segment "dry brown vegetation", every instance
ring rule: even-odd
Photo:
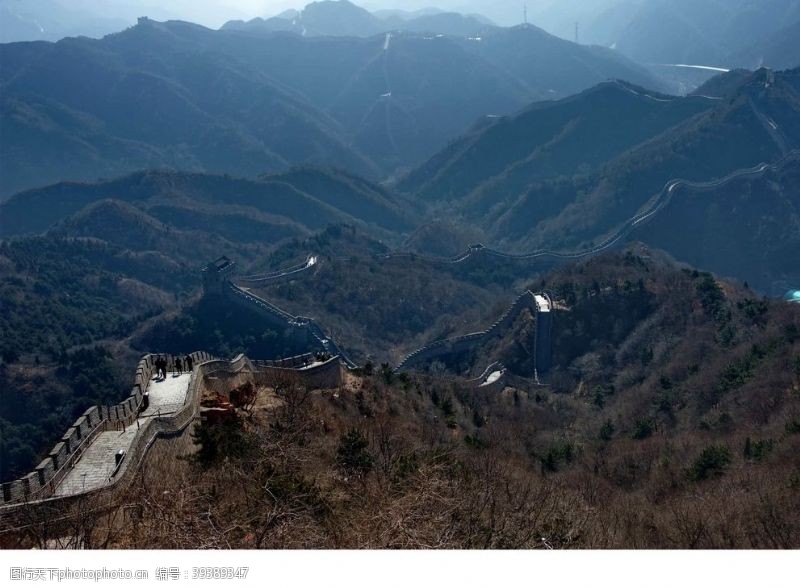
[[[554,322],[554,372],[548,386],[535,386],[517,377],[501,392],[490,393],[451,378],[427,375],[405,376],[383,369],[368,377],[348,374],[342,389],[309,391],[294,380],[267,380],[253,376],[259,396],[233,422],[197,429],[192,437],[167,443],[151,455],[121,507],[81,526],[83,545],[136,548],[800,548],[800,308],[763,300],[746,288],[718,282],[706,274],[672,268],[652,256],[629,253],[591,261],[556,273],[547,285],[558,296],[563,309]],[[531,316],[523,316],[511,334],[494,347],[511,358],[524,352]],[[226,386],[242,385],[239,378],[209,381],[209,389],[224,395]]]
[[[797,465],[800,435],[786,435],[764,459],[742,457],[743,440],[734,435],[724,441],[733,449],[732,463],[700,480],[691,477],[701,451],[713,441],[707,432],[673,437],[660,433],[641,441],[625,437],[604,441],[564,426],[580,401],[537,390],[508,389],[492,397],[433,378],[388,383],[368,377],[357,391],[309,391],[295,384],[279,386],[278,405],[215,430],[204,442],[218,445],[214,456],[205,461],[198,453],[186,459],[152,456],[124,504],[112,514],[111,528],[105,518],[81,524],[86,545],[126,548],[771,548],[797,548],[799,543],[800,475]],[[342,441],[354,430],[362,445]]]

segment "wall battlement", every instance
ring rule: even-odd
[[[533,312],[537,322],[536,341],[536,347],[534,360],[537,373],[543,376],[550,370],[551,342],[550,333],[552,326],[552,306],[548,294],[535,294],[529,290],[525,290],[501,316],[498,320],[485,330],[457,337],[435,341],[407,355],[394,370],[399,372],[442,356],[458,353],[478,346],[510,327],[514,320],[524,309],[528,308]]]
[[[228,259],[223,257],[209,264],[204,271],[204,286],[208,294],[220,294],[236,304],[259,314],[272,326],[282,330],[285,336],[292,337],[298,344],[321,350],[340,357],[350,370],[358,367],[334,339],[328,336],[320,325],[312,319],[291,314],[244,288],[244,284],[259,285],[292,279],[318,265],[318,256],[310,254],[305,262],[267,274],[242,278],[234,280],[231,268],[234,264]],[[461,352],[476,346],[507,328],[524,308],[530,308],[543,328],[537,330],[537,373],[546,374],[550,368],[550,331],[552,322],[550,315],[550,298],[545,294],[537,294],[527,291],[520,295],[495,323],[486,330],[457,337],[433,342],[407,355],[394,370],[399,372],[440,356]],[[378,259],[388,259],[407,256],[446,263],[462,263],[472,258],[482,258],[494,256],[509,257],[479,245],[472,245],[462,254],[453,258],[436,258],[401,252],[374,256]],[[516,256],[521,259],[528,256]]]
[[[155,355],[146,355],[137,366],[134,389],[129,397],[119,404],[107,407],[95,406],[86,410],[57,442],[54,448],[35,470],[19,479],[2,484],[0,507],[0,534],[11,531],[23,521],[31,518],[31,510],[63,511],[58,505],[68,505],[76,500],[90,496],[111,501],[116,491],[126,488],[150,447],[157,438],[174,436],[184,430],[199,412],[202,380],[208,375],[220,372],[235,373],[245,371],[272,376],[291,374],[311,388],[335,388],[342,384],[342,368],[339,356],[321,358],[312,354],[277,360],[251,360],[242,354],[230,361],[217,359],[205,352],[195,352],[191,354],[194,364],[183,408],[171,415],[148,417],[138,431],[118,474],[103,487],[65,496],[53,496],[59,483],[77,461],[98,432],[129,426],[136,421],[149,380],[154,374]],[[173,365],[173,356],[160,354],[168,359],[169,365]]]
[[[48,454],[32,472],[16,480],[1,484],[0,504],[28,501],[49,497],[72,466],[79,458],[98,433],[111,430],[122,430],[136,421],[140,411],[147,384],[155,372],[155,355],[146,355],[140,361],[136,370],[130,395],[118,404],[107,406],[93,406],[88,408],[63,435]],[[203,351],[189,354],[196,364],[207,361],[211,356]],[[174,356],[163,354],[171,366],[174,364]]]

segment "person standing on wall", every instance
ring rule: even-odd
[[[182,362],[180,358],[181,357],[176,357],[174,361],[175,371],[178,375],[182,374]]]
[[[185,359],[184,364],[186,371],[190,373],[193,371],[193,360],[191,356],[187,355]]]

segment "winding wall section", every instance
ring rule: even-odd
[[[791,150],[778,162],[772,164],[762,163],[752,167],[734,171],[720,179],[703,182],[675,179],[668,181],[660,191],[644,205],[643,209],[623,223],[620,228],[597,244],[584,250],[569,252],[543,249],[517,254],[503,252],[477,244],[469,246],[464,252],[452,257],[444,257],[401,251],[372,255],[377,260],[402,259],[416,259],[439,264],[461,264],[474,259],[497,259],[525,261],[540,260],[565,261],[576,260],[593,256],[613,248],[635,230],[642,227],[668,205],[677,189],[683,187],[704,191],[718,188],[738,179],[749,176],[759,177],[768,171],[777,169],[787,161],[800,158],[800,150]],[[458,352],[479,344],[506,326],[525,306],[535,309],[535,303],[530,302],[534,295],[529,291],[522,294],[501,318],[487,330],[458,337],[433,342],[409,354],[395,369],[401,371],[441,355]],[[349,368],[356,367],[339,345],[324,333],[322,327],[312,320],[301,317],[293,317],[261,298],[232,285],[232,291],[246,300],[251,308],[257,308],[277,325],[289,328],[305,328],[312,334],[311,341],[324,349],[342,356]],[[242,280],[238,280],[241,284],[266,285],[300,277],[317,264],[319,257],[311,254],[302,264],[260,276],[248,276]],[[537,313],[537,374],[544,374],[550,367],[549,353],[552,324],[552,313]],[[352,259],[347,257],[336,257],[340,260]]]
[[[544,373],[549,370],[549,358],[550,354],[549,343],[551,304],[549,296],[545,294],[535,294],[529,290],[525,290],[512,304],[488,329],[457,337],[435,341],[407,355],[394,370],[400,372],[442,356],[461,352],[483,344],[490,339],[498,335],[509,327],[517,316],[526,308],[533,312],[537,322],[537,349],[534,360],[536,365],[541,367],[537,371]],[[547,334],[540,342],[540,331]]]
[[[151,446],[159,439],[180,436],[199,414],[203,379],[218,372],[235,373],[246,371],[275,375],[291,372],[311,387],[334,387],[342,383],[339,357],[328,357],[323,360],[311,354],[278,361],[251,361],[242,354],[230,361],[216,359],[206,352],[190,353],[194,361],[182,405],[167,414],[153,411],[145,413],[144,398],[155,371],[155,355],[145,356],[138,365],[132,395],[120,404],[108,407],[90,407],[68,430],[48,456],[33,472],[18,480],[2,484],[2,501],[0,505],[0,535],[17,531],[38,521],[55,522],[66,517],[70,507],[80,502],[90,504],[93,511],[113,506],[129,486]],[[98,487],[78,491],[74,486],[62,492],[61,484],[100,433],[121,430],[134,431],[126,455],[119,468]],[[112,464],[114,456],[112,452],[106,456]]]

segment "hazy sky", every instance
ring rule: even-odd
[[[301,9],[311,0],[0,0],[0,17],[10,14],[42,30],[59,31],[67,35],[86,34],[97,36],[135,24],[137,16],[148,16],[156,20],[178,19],[197,23],[216,29],[228,20],[273,16],[289,8]],[[570,35],[575,21],[587,22],[603,8],[623,0],[438,0],[437,0],[354,0],[354,3],[370,10],[385,8],[399,8],[410,10],[432,7],[464,13],[481,13],[498,24],[507,26],[521,23],[523,19],[523,4],[527,3],[530,22],[557,34]],[[106,23],[94,29],[89,26],[93,21]]]
[[[301,8],[311,1],[297,0],[163,0],[158,5],[177,13],[193,16],[197,19],[216,18],[226,20],[223,15],[236,13],[250,17],[261,16],[271,16],[289,8]],[[433,6],[443,9],[461,12],[478,12],[499,20],[505,20],[501,15],[518,14],[518,20],[522,20],[522,7],[525,0],[351,0],[356,4],[370,10],[385,8],[399,8],[411,10]],[[538,5],[550,4],[554,0],[528,0],[529,10],[534,12]],[[215,24],[210,22],[202,24]]]
[[[130,18],[135,14],[146,15],[156,18],[178,18],[213,27],[217,27],[226,21],[235,18],[247,18],[271,16],[289,8],[301,9],[311,0],[60,0],[66,4],[86,8],[97,14]],[[443,9],[461,12],[478,12],[491,18],[500,24],[515,24],[522,21],[522,8],[524,0],[352,0],[358,5],[371,10],[383,8],[399,8],[411,10],[433,6]],[[527,0],[530,14],[534,14],[538,7],[553,4],[556,0]],[[561,2],[576,2],[576,0],[557,0]],[[577,0],[582,2],[592,2],[597,0]]]

